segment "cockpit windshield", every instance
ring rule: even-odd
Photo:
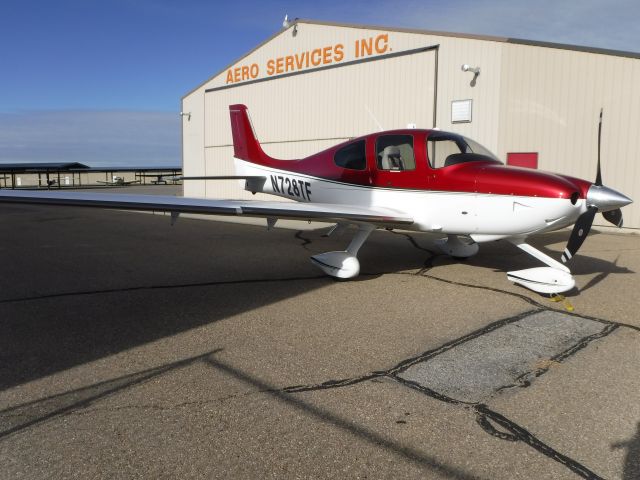
[[[431,131],[427,138],[427,154],[430,166],[433,168],[441,168],[461,163],[465,163],[473,161],[483,161],[490,160],[499,161],[496,156],[487,149],[475,141],[457,134],[437,131]]]

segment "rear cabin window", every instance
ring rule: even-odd
[[[337,166],[348,169],[357,170],[366,170],[365,140],[360,141],[348,145],[335,152],[334,161]]]
[[[415,161],[413,145],[413,135],[382,135],[377,138],[376,143],[376,156],[378,169],[383,170],[396,171],[415,170]]]

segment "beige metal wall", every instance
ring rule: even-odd
[[[605,110],[603,141],[603,175],[606,184],[634,198],[640,198],[640,174],[634,157],[639,150],[640,137],[634,133],[640,125],[640,90],[633,87],[640,84],[640,59],[513,43],[501,38],[476,38],[416,31],[399,31],[374,28],[300,22],[295,37],[290,26],[197,88],[183,99],[183,111],[191,113],[191,118],[183,117],[183,165],[185,175],[215,175],[232,174],[232,151],[228,120],[228,104],[243,103],[248,106],[258,136],[268,153],[283,158],[301,157],[340,142],[344,138],[376,131],[378,127],[367,111],[371,111],[385,129],[405,127],[407,123],[416,123],[418,128],[433,128],[434,67],[437,72],[436,127],[460,133],[475,139],[505,159],[508,152],[539,152],[539,168],[590,179],[595,177],[597,117],[601,105]],[[234,88],[204,92],[228,85],[229,70],[257,65],[260,71],[256,79],[267,78],[268,61],[329,46],[343,45],[343,59],[335,65],[358,59],[355,54],[355,41],[386,35],[387,50],[370,57],[438,45],[437,51],[364,63],[257,83],[235,84]],[[185,195],[231,198],[246,198],[240,182],[185,182]],[[451,101],[466,99],[473,101],[472,123],[451,123]],[[638,204],[625,208],[625,227],[640,228],[640,199]],[[481,68],[475,86],[469,85],[474,74],[460,70],[463,64]]]
[[[640,150],[640,88],[640,60],[608,55],[520,45],[504,44],[503,49],[502,75],[502,100],[500,104],[500,139],[498,152],[505,157],[508,152],[539,152],[539,169],[553,171],[593,181],[596,175],[598,118],[600,109],[604,108],[602,143],[602,171],[604,184],[625,193],[638,201],[624,209],[625,227],[640,228],[640,169],[637,164]],[[597,216],[595,224],[608,225],[601,216]]]

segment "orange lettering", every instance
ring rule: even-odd
[[[239,82],[241,78],[240,76],[241,72],[241,71],[240,67],[236,67],[234,70],[234,82]]]
[[[274,74],[275,70],[275,63],[273,59],[269,59],[267,63],[267,75],[271,76],[272,75]]]
[[[276,59],[276,73],[280,74],[283,73],[284,63],[284,59],[281,57],[280,57]]]
[[[321,49],[314,49],[311,54],[311,62],[314,66],[318,66],[321,62],[321,57],[322,53]],[[317,59],[317,60],[314,59],[318,58]]]
[[[324,65],[329,64],[332,62],[332,48],[333,47],[329,46],[328,47],[324,47],[322,50],[322,62]]]
[[[242,69],[242,80],[247,80],[249,77],[249,67],[247,66],[243,66]]]
[[[226,83],[229,84],[229,83],[233,83],[233,78],[232,71],[230,68],[227,73]]]
[[[252,79],[255,79],[259,74],[259,68],[257,64],[255,63],[251,65],[250,70],[250,75]]]
[[[334,60],[335,62],[339,62],[343,60],[344,56],[344,54],[343,50],[344,46],[341,44],[337,44],[334,48]]]
[[[285,59],[285,69],[287,72],[291,70],[292,72],[294,69],[294,57],[292,56],[286,56]]]
[[[362,55],[372,55],[373,51],[373,44],[372,46],[373,40],[374,39],[370,38],[368,39],[363,39],[361,42]]]
[[[387,51],[388,47],[388,34],[381,34],[376,37],[375,42],[375,49],[377,53],[381,54]],[[382,46],[380,46],[381,41],[382,42],[383,42]]]
[[[304,59],[305,59],[307,52],[302,53],[304,54],[295,54],[295,59],[296,69],[300,70],[302,67],[304,63]]]

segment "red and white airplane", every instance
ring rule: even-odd
[[[360,268],[357,253],[372,231],[379,227],[440,234],[439,249],[454,257],[470,257],[478,252],[480,243],[505,239],[548,266],[508,272],[508,280],[538,292],[548,294],[564,292],[574,287],[575,281],[565,264],[574,256],[586,237],[597,212],[602,212],[607,220],[618,226],[622,225],[621,207],[632,202],[627,196],[602,185],[599,156],[595,183],[562,175],[506,166],[481,145],[460,135],[436,130],[403,129],[376,133],[353,139],[300,160],[277,160],[266,154],[257,139],[245,105],[230,105],[236,177],[182,177],[188,179],[241,179],[247,191],[265,193],[296,200],[297,203],[208,199],[166,196],[0,190],[0,201],[141,210],[170,211],[174,220],[181,213],[195,213],[265,217],[270,227],[280,218],[311,220],[335,223],[337,227],[356,225],[358,230],[346,250],[323,253],[311,257],[312,262],[329,275],[340,278],[352,278],[359,274]],[[526,244],[529,235],[563,228],[576,223],[560,262]]]

